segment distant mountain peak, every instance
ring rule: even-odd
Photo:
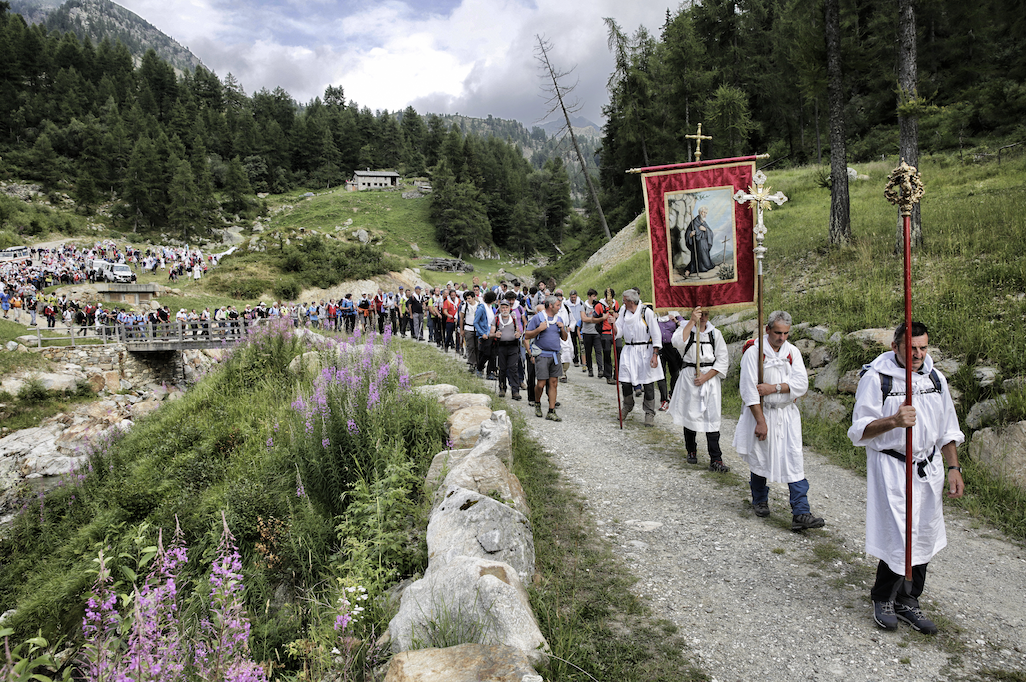
[[[149,48],[155,49],[156,54],[180,72],[193,71],[202,61],[188,49],[133,12],[109,0],[68,0],[62,3],[57,0],[10,0],[11,11],[22,15],[29,24],[44,24],[48,31],[72,32],[81,40],[87,36],[95,44],[108,37],[113,41],[121,40],[138,62]]]

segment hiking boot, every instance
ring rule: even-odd
[[[805,513],[798,515],[793,515],[791,530],[798,531],[809,529],[822,528],[825,524],[825,520],[821,518],[817,517],[810,513]]]
[[[894,602],[892,612],[893,616],[905,622],[915,630],[925,634],[932,635],[936,634],[938,630],[936,624],[924,616],[922,612],[918,606],[908,606],[898,602]]]
[[[897,619],[895,611],[895,604],[891,601],[873,601],[874,612],[873,617],[878,626],[886,630],[893,630],[897,629]]]
[[[511,396],[512,400],[517,401],[521,400],[521,394],[517,392],[513,392]]]
[[[730,471],[729,467],[722,462],[722,460],[717,459],[715,460],[711,460],[709,466],[709,471],[720,473],[727,473]]]
[[[687,453],[687,457],[686,460],[688,464],[697,464],[697,453]]]
[[[642,397],[643,393],[643,387],[640,385],[635,385],[634,388],[634,397],[637,398]]]
[[[664,400],[663,402],[662,400],[660,407],[659,406],[659,411],[666,412],[669,408],[669,402],[668,400]]]
[[[757,517],[764,518],[770,516],[770,510],[769,506],[767,502],[760,502],[758,503],[753,503],[753,509]]]
[[[588,369],[587,371],[589,379],[594,377],[594,373],[592,369]]]
[[[621,408],[621,421],[625,421],[632,411],[634,406],[627,408]]]
[[[644,420],[644,426],[649,427],[654,427],[654,423],[655,415],[651,414],[646,414]]]
[[[520,385],[521,390],[525,390],[527,389],[526,382],[524,381],[522,381]]]
[[[545,419],[551,421],[560,422],[563,420],[556,414],[555,410],[551,410],[546,414]]]
[[[535,405],[535,416],[540,418],[544,416],[541,405],[540,403],[536,402]]]
[[[561,402],[560,401],[556,401],[555,403],[555,407],[557,408],[561,406]]]
[[[615,385],[616,382],[615,381],[612,377],[606,377],[606,380],[607,384],[611,385]]]
[[[498,393],[498,397],[503,398],[505,397],[506,393],[506,388],[501,388]]]
[[[580,365],[579,361],[575,361],[577,360],[573,361],[573,364],[575,367]]]
[[[559,383],[568,383],[568,377],[566,376],[564,376],[559,378]]]

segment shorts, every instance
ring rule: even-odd
[[[543,381],[552,378],[559,378],[563,376],[562,364],[550,356],[545,355],[535,356],[535,372],[537,381]]]

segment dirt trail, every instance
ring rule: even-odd
[[[561,424],[536,418],[525,400],[508,406],[523,413],[533,436],[553,453],[567,480],[588,500],[598,531],[638,579],[635,590],[650,603],[655,613],[675,623],[690,642],[696,663],[717,680],[953,680],[991,678],[983,671],[1026,671],[1026,549],[952,508],[946,513],[949,545],[931,562],[923,609],[941,625],[942,633],[933,638],[915,633],[902,624],[897,632],[880,631],[873,622],[868,590],[877,561],[864,553],[866,483],[864,477],[828,463],[824,457],[806,448],[805,459],[813,511],[828,521],[825,530],[791,533],[786,485],[772,484],[770,519],[759,519],[750,511],[747,468],[730,446],[736,421],[725,417],[721,440],[730,475],[708,473],[704,439],[699,439],[699,466],[684,463],[682,432],[665,413],[658,413],[656,428],[643,428],[640,415],[631,415],[623,431],[618,429],[614,388],[571,367],[569,384],[559,384]]]

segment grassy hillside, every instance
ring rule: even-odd
[[[934,330],[930,340],[970,363],[996,363],[1008,375],[1026,374],[1026,338],[1019,332],[1026,321],[1026,260],[1023,256],[1023,212],[1026,207],[1026,158],[997,163],[962,165],[947,157],[926,157],[920,166],[927,193],[922,202],[924,246],[913,255],[914,314]],[[788,203],[767,213],[765,276],[767,309],[783,308],[792,312],[796,320],[825,324],[844,333],[867,327],[893,327],[903,318],[902,255],[894,253],[897,213],[882,195],[892,162],[857,165],[859,173],[870,178],[850,183],[853,244],[846,247],[829,247],[827,235],[830,194],[820,183],[822,170],[812,167],[770,172],[768,186],[789,196]],[[643,296],[651,297],[651,268],[646,251],[604,272],[591,267],[576,271],[562,285],[581,289],[641,285]]]

